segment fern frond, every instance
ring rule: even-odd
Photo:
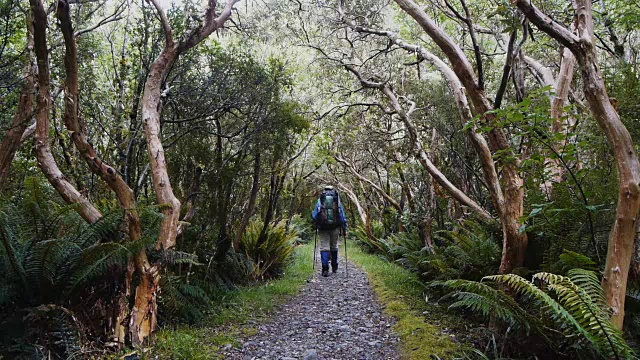
[[[563,274],[567,272],[572,269],[583,269],[593,271],[598,271],[598,265],[592,260],[588,257],[584,255],[570,250],[564,249],[562,253],[559,257],[559,260],[556,265],[560,270]]]
[[[69,275],[65,293],[68,298],[80,285],[105,273],[115,267],[123,269],[127,267],[128,258],[131,253],[131,248],[118,243],[105,243],[94,245],[82,250],[78,258],[74,263],[75,264]]]
[[[572,315],[565,308],[546,293],[537,287],[531,282],[515,274],[507,274],[503,275],[494,275],[483,278],[483,281],[491,281],[507,285],[521,295],[524,296],[555,321],[559,324],[561,329],[573,328],[585,338],[589,338],[590,334],[583,329]]]
[[[551,290],[555,292],[563,306],[569,311],[576,320],[582,333],[586,333],[586,337],[592,344],[597,352],[603,356],[608,358],[625,359],[635,356],[634,352],[624,339],[622,333],[611,323],[609,315],[606,311],[602,311],[598,305],[585,290],[572,282],[570,278],[548,273],[537,273],[534,278],[544,281]],[[588,279],[585,272],[576,272],[582,276],[582,280],[587,282],[590,286],[593,285],[593,279]]]
[[[596,306],[603,311],[603,316],[610,316],[610,313],[602,287],[601,282],[596,272],[579,268],[575,268],[568,271],[568,276],[572,283],[574,284],[585,292]]]
[[[169,264],[175,265],[178,264],[190,264],[194,266],[199,266],[204,265],[198,261],[198,255],[170,249],[164,253],[164,260]]]
[[[484,317],[493,316],[510,324],[524,329],[527,333],[533,330],[542,335],[544,340],[546,338],[543,327],[539,320],[530,314],[525,310],[511,297],[500,290],[486,283],[459,279],[442,282],[441,284],[451,289],[457,291],[451,295],[459,300],[456,307],[469,305],[468,309],[480,311]]]

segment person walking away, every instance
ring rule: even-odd
[[[332,272],[336,273],[338,266],[338,243],[340,234],[346,237],[347,231],[347,222],[344,210],[341,203],[338,192],[331,186],[325,186],[320,196],[312,213],[312,219],[320,240],[320,251],[322,267],[322,276],[327,277],[329,274],[329,259],[331,259]]]

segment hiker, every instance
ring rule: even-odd
[[[331,258],[332,273],[336,273],[338,266],[337,258],[338,254],[338,247],[339,235],[347,236],[347,223],[344,210],[341,203],[338,193],[332,186],[325,186],[323,191],[320,196],[312,213],[313,222],[320,239],[320,251],[322,266],[322,276],[327,277],[329,274],[329,258]]]

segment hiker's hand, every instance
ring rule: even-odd
[[[347,231],[345,230],[342,231],[344,237],[347,237]]]

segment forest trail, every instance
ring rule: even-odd
[[[223,355],[225,359],[255,360],[260,359],[286,360],[299,359],[320,359],[324,360],[337,359],[369,359],[382,360],[398,358],[398,340],[392,329],[394,320],[383,315],[383,308],[376,300],[366,273],[349,261],[348,277],[345,276],[344,263],[341,258],[339,271],[326,278],[321,277],[318,269],[297,296],[281,307],[269,322],[260,325],[256,335],[243,339],[243,345],[239,348],[228,349]]]

